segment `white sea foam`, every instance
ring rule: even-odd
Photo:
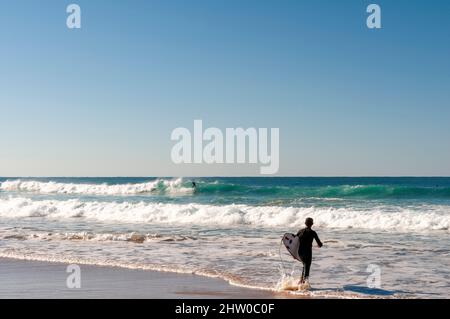
[[[430,231],[439,230],[448,232],[450,228],[450,213],[447,206],[431,205],[415,209],[390,206],[388,211],[381,206],[366,210],[336,208],[260,206],[238,205],[226,205],[222,206],[201,204],[175,204],[139,202],[114,202],[70,200],[35,200],[28,198],[10,197],[0,199],[0,217],[18,218],[23,217],[42,217],[55,219],[74,218],[82,218],[108,222],[160,224],[179,224],[229,226],[287,227],[300,227],[306,217],[311,216],[315,218],[317,227],[330,228],[353,228],[410,231]]]
[[[82,232],[59,232],[37,231],[31,231],[24,229],[19,230],[15,229],[11,230],[0,230],[0,239],[32,240],[56,240],[79,241],[102,242],[121,242],[119,241],[139,243],[148,242],[177,242],[198,240],[198,238],[192,236],[172,235],[151,234],[147,233],[145,234],[137,232],[117,233],[104,233]]]
[[[129,184],[117,184],[113,185],[103,184],[87,184],[73,183],[45,182],[21,180],[10,180],[0,183],[0,190],[12,192],[31,192],[49,194],[67,194],[90,195],[131,195],[160,192],[171,194],[188,194],[193,192],[193,189],[188,187],[183,187],[183,180],[180,178],[171,180],[159,179],[145,183]]]

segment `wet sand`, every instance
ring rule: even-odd
[[[240,298],[286,298],[293,297],[286,294],[273,293],[269,291],[256,290],[233,286],[220,279],[208,278],[196,275],[171,273],[141,270],[133,270],[120,268],[80,265],[81,277],[81,288],[75,288],[69,289],[66,282],[71,273],[66,272],[68,264],[35,261],[27,261],[5,258],[0,258],[0,298],[118,298],[179,298],[200,299],[223,298],[227,299]]]

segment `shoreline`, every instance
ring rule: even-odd
[[[0,257],[0,299],[12,299],[16,298],[23,299],[60,299],[80,298],[97,299],[109,298],[164,299],[259,299],[294,298],[311,298],[303,296],[295,296],[288,293],[268,291],[235,286],[219,278],[210,278],[199,275],[135,269],[129,269],[117,267],[90,265],[80,265],[81,281],[81,288],[67,288],[67,278],[72,274],[66,270],[69,263],[49,262]]]

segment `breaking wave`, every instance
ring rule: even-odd
[[[131,184],[119,184],[109,185],[105,183],[101,184],[66,183],[55,182],[53,181],[46,182],[22,180],[18,180],[6,181],[0,184],[0,189],[4,191],[13,192],[31,192],[47,194],[67,194],[90,195],[133,195],[150,193],[181,194],[189,194],[193,192],[192,187],[185,187],[181,178],[171,180],[159,179],[150,182]]]
[[[302,198],[343,199],[359,198],[364,199],[385,199],[390,198],[397,199],[450,199],[450,187],[436,185],[432,186],[386,185],[369,184],[365,185],[325,185],[319,186],[279,185],[251,185],[241,184],[225,181],[212,181],[198,180],[196,192],[200,194],[225,196],[232,195],[279,196],[283,198],[302,199]],[[190,182],[184,182],[182,178],[174,179],[158,179],[148,182],[123,184],[69,183],[52,181],[18,180],[8,180],[0,183],[0,190],[6,192],[30,192],[48,194],[102,195],[118,195],[161,194],[193,194],[194,190]]]
[[[156,203],[140,202],[115,202],[68,200],[35,200],[27,198],[20,198],[10,197],[5,199],[0,199],[0,217],[9,218],[38,217],[55,219],[82,218],[106,222],[161,224],[183,224],[198,225],[268,227],[300,227],[306,217],[311,216],[316,219],[318,227],[333,228],[357,228],[368,229],[429,231],[440,230],[448,231],[450,227],[450,215],[447,206],[433,205],[424,205],[413,208],[398,207],[392,206],[388,209],[382,206],[370,208],[366,210],[351,208],[289,207],[271,206],[231,205],[183,204]]]

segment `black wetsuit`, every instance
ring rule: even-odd
[[[308,227],[300,230],[297,234],[300,238],[300,243],[298,253],[303,265],[302,279],[305,279],[309,277],[310,268],[312,260],[312,244],[314,239],[315,239],[319,247],[322,247],[322,243],[319,238],[316,232]]]

